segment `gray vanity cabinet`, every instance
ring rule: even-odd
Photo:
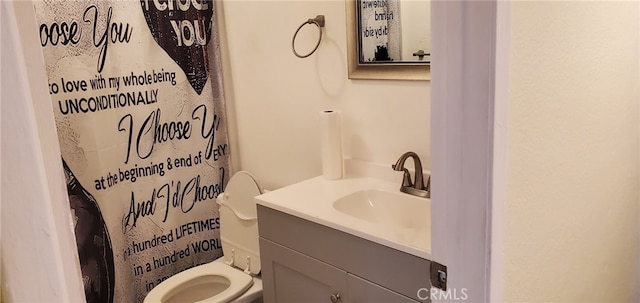
[[[360,302],[364,303],[387,302],[429,302],[429,300],[420,301],[417,295],[419,288],[430,288],[429,275],[429,261],[352,235],[263,206],[258,205],[258,214],[264,303],[271,303]]]

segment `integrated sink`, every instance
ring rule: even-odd
[[[425,259],[430,259],[431,249],[431,199],[418,197],[401,192],[399,188],[403,177],[402,172],[395,172],[387,166],[379,168],[361,169],[362,174],[351,174],[340,180],[327,180],[321,177],[312,178],[256,197],[258,204],[378,243]]]
[[[357,219],[362,220],[375,225],[382,230],[382,232],[388,234],[400,242],[414,246],[426,249],[427,246],[425,234],[429,233],[430,225],[430,199],[416,197],[400,192],[391,192],[374,189],[367,189],[354,192],[338,199],[333,203],[333,207],[338,211]]]
[[[333,203],[333,207],[339,211],[351,216],[373,223],[386,225],[390,228],[413,229],[420,229],[428,227],[428,221],[424,218],[429,218],[430,214],[429,203],[429,199],[413,197],[407,194],[382,191],[373,189],[374,190],[361,190],[340,198]]]

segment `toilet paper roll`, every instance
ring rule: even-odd
[[[338,112],[330,110],[325,110],[320,113],[321,139],[321,144],[322,170],[324,178],[330,180],[337,180],[343,178],[343,168],[342,145],[341,134],[340,117]]]

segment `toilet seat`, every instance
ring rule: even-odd
[[[215,261],[210,263],[204,264],[179,273],[164,281],[155,287],[145,298],[144,302],[168,303],[191,302],[197,303],[212,302],[228,302],[238,297],[253,285],[253,278],[239,270],[231,267],[221,262]],[[199,287],[199,292],[194,289],[198,286],[203,286],[203,284],[210,284],[205,287]],[[215,291],[219,291],[222,286],[227,288],[216,294]]]

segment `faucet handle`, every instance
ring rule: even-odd
[[[407,168],[402,167],[397,164],[393,164],[392,167],[393,170],[398,171],[403,171],[403,177],[402,186],[406,186],[410,187],[413,186],[413,182],[411,181],[411,177],[410,173]]]
[[[409,171],[405,168],[403,168],[403,179],[402,186],[409,187],[413,187],[414,185],[412,181],[411,180],[411,176]]]

